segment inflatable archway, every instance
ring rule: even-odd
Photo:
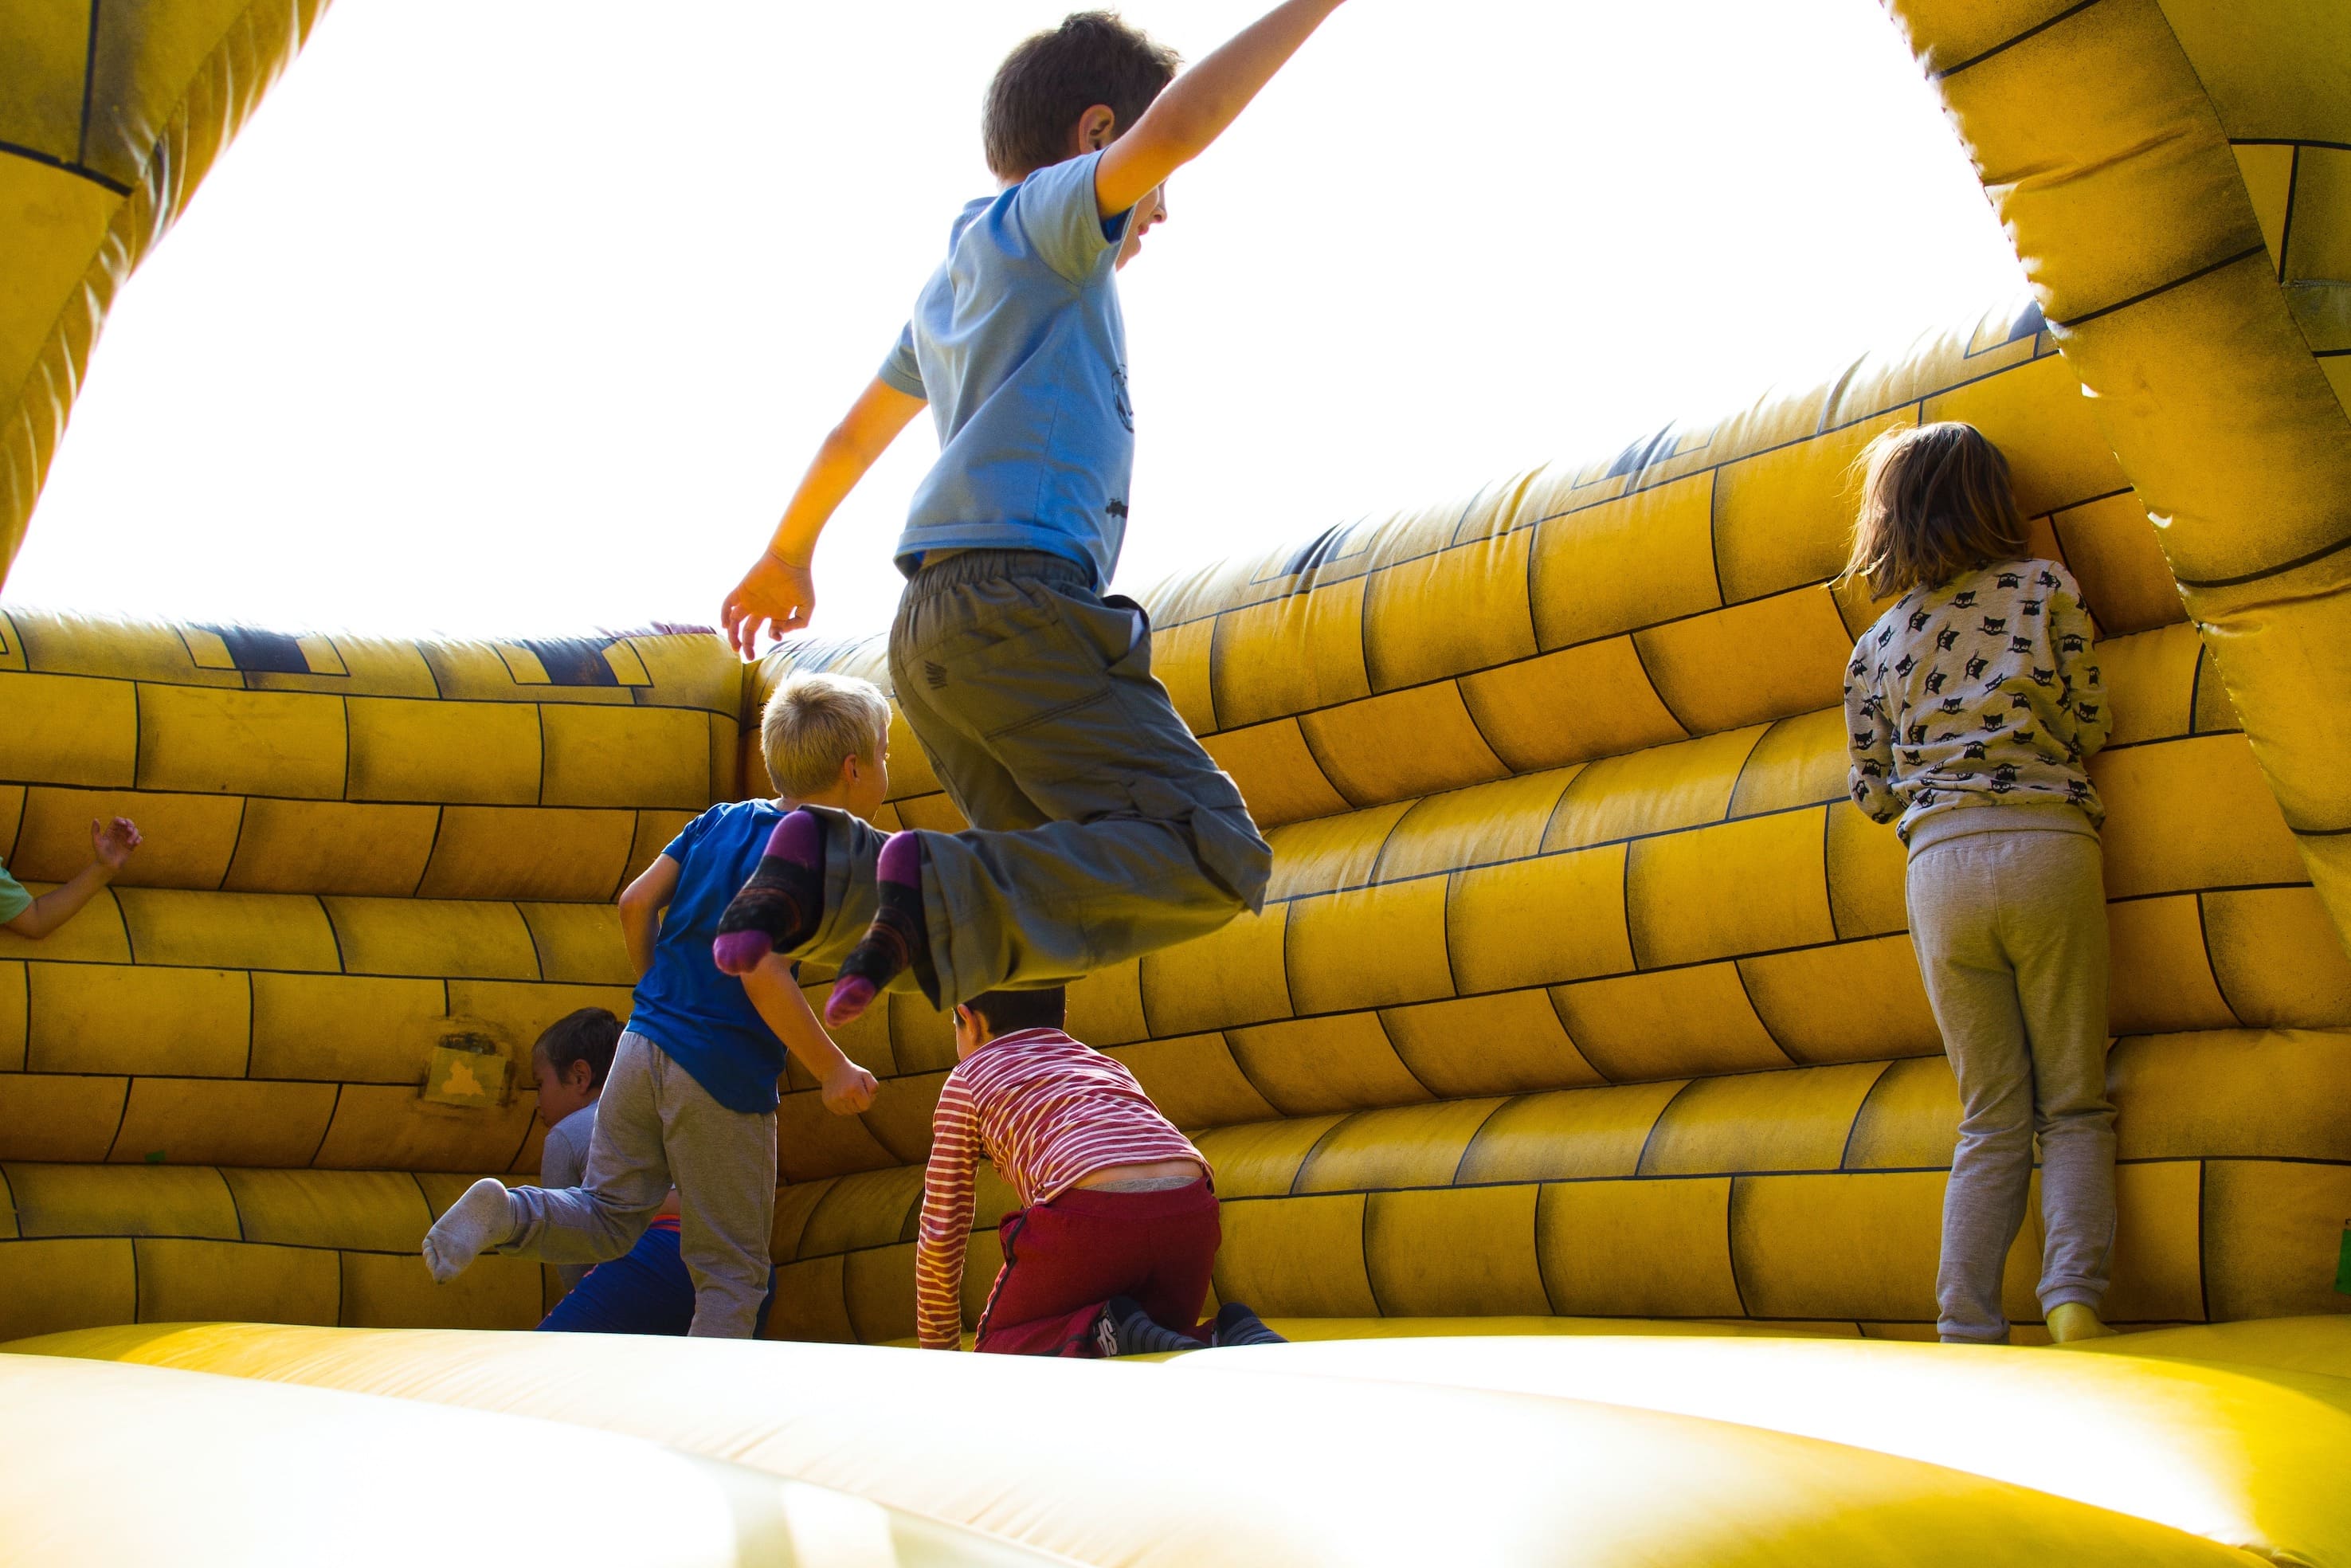
[[[414,1254],[423,1226],[476,1174],[536,1168],[523,1051],[540,1024],[590,999],[624,1007],[629,971],[606,901],[692,811],[766,788],[747,720],[789,666],[882,670],[879,643],[799,640],[748,672],[705,635],[429,643],[0,612],[0,852],[28,880],[66,874],[81,822],[120,808],[150,831],[134,874],[47,944],[0,940],[0,1338],[129,1370],[0,1361],[27,1409],[121,1401],[194,1448],[278,1418],[214,1375],[329,1386],[320,1422],[394,1399],[491,1407],[833,1489],[785,1497],[691,1466],[698,1538],[742,1561],[1394,1562],[2350,1561],[2351,1322],[2331,1284],[2351,1190],[2351,13],[2320,0],[1896,5],[2032,275],[2039,300],[1729,419],[1611,440],[1465,497],[1186,574],[1149,592],[1160,678],[1270,829],[1278,883],[1264,914],[1078,987],[1073,1028],[1123,1058],[1217,1162],[1229,1234],[1217,1284],[1330,1344],[1158,1367],[998,1365],[853,1347],[911,1333],[912,1224],[932,1101],[953,1055],[943,1019],[895,995],[843,1041],[885,1084],[868,1115],[831,1119],[801,1082],[784,1106],[776,1337],[843,1344],[726,1346],[524,1339],[545,1298],[537,1270],[497,1259],[435,1289]],[[1936,1225],[1957,1110],[1906,936],[1899,848],[1844,804],[1839,673],[1873,606],[1837,586],[1850,460],[1878,430],[1938,417],[1973,420],[2010,453],[2041,549],[2070,563],[2096,613],[2120,727],[2104,756],[2123,1197],[2111,1353],[1949,1352],[1875,1342],[1930,1337]],[[12,554],[109,299],[308,31],[313,4],[6,4],[11,78],[0,99],[0,390]],[[17,1490],[0,1534],[135,1555],[95,1494]],[[1033,1456],[1113,1411],[1217,1462],[1195,1470]],[[890,820],[956,825],[905,742]],[[480,1095],[434,1091],[425,1062],[444,1044],[481,1055]],[[251,1505],[221,1490],[203,1527],[230,1530]],[[854,1518],[826,1548],[791,1521]],[[308,1476],[356,1504],[371,1480]],[[2009,1310],[2035,1316],[2022,1266]]]

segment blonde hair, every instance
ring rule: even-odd
[[[1844,579],[1862,579],[1877,599],[1893,598],[1918,586],[1938,587],[1959,572],[1991,561],[2022,558],[2031,553],[2027,531],[2015,502],[2008,463],[1998,448],[1970,423],[1942,422],[1885,433],[1871,443],[1862,455],[1862,497]]]
[[[785,799],[802,800],[822,791],[836,782],[845,758],[878,756],[885,744],[890,720],[890,704],[877,686],[862,678],[814,672],[796,672],[789,675],[766,702],[761,719],[761,748],[773,786]]]

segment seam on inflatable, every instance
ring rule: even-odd
[[[0,139],[0,154],[13,155],[78,178],[98,185],[118,196],[127,196],[132,188],[110,176],[30,147]]]
[[[1279,716],[1270,722],[1279,723],[1286,720],[1297,726],[1301,744],[1317,771],[1332,793],[1347,802],[1350,810],[1359,810],[1382,802],[1357,800],[1333,778],[1311,733],[1302,721],[1305,715]],[[1343,705],[1333,704],[1325,708],[1311,710],[1317,714]]]
[[[253,796],[239,797],[236,824],[227,853],[223,862],[221,873],[211,891],[221,892],[227,891],[227,883],[234,870],[238,851],[241,847],[243,831],[249,817]]]
[[[123,1080],[123,1098],[116,1126],[109,1141],[105,1154],[97,1164],[111,1164],[127,1122],[128,1103],[132,1085],[132,1079],[126,1075]]]
[[[421,865],[419,874],[408,895],[412,899],[421,897],[423,885],[429,877],[445,821],[448,803],[440,803],[435,806],[434,825],[427,853]],[[632,831],[631,852],[633,853],[635,835]]]
[[[1633,1172],[1629,1177],[1614,1179],[1655,1179],[1643,1176],[1642,1167],[1646,1164],[1658,1130],[1674,1106],[1699,1080],[1693,1078],[1686,1081],[1659,1109],[1645,1136],[1641,1150],[1635,1162]]]
[[[1510,1096],[1503,1099],[1483,1118],[1465,1144],[1460,1156],[1456,1165],[1454,1177],[1448,1185],[1457,1187],[1464,1185],[1459,1178],[1460,1172],[1468,1164],[1471,1154],[1484,1132],[1497,1115],[1515,1100],[1522,1096]]]
[[[1718,607],[1727,606],[1728,597],[1724,590],[1720,561],[1720,535],[1719,499],[1723,467],[1729,466],[1727,463],[1714,468],[1708,488],[1709,565],[1716,591]]]
[[[2245,1019],[2230,996],[2219,965],[2212,955],[2205,890],[2198,890],[2194,895],[2198,919],[2199,946],[2217,994],[2239,1028],[2247,1027]]]
[[[1888,1061],[1883,1064],[1855,1110],[1844,1142],[1841,1148],[1837,1168],[1840,1172],[1851,1172],[1855,1168],[1851,1166],[1852,1146],[1862,1121],[1866,1114],[1871,1102],[1890,1073],[1894,1062]]]
[[[2066,21],[2098,4],[2100,0],[2081,0],[2076,4],[1996,45],[1946,68],[1929,71],[1928,80],[1938,83],[2002,53]]]
[[[79,164],[87,160],[89,133],[93,103],[96,63],[99,36],[101,0],[89,0],[84,69],[75,163]]]
[[[2061,321],[2053,320],[2050,325],[2061,330],[2070,332],[2092,322],[2147,301],[2256,256],[2267,256],[2266,243],[2257,243],[2251,246],[2209,263],[2138,293]]]
[[[333,919],[331,913],[325,904],[322,895],[309,894],[304,895],[317,909],[329,929],[336,952],[338,973],[351,974],[341,942],[340,930]]]
[[[131,787],[133,790],[139,789],[143,762],[144,722],[143,683],[134,680],[130,681],[131,704],[132,747]]]
[[[1533,1210],[1531,1244],[1539,1281],[1541,1285],[1550,1314],[1554,1317],[1563,1316],[1559,1308],[1558,1295],[1552,1283],[1552,1270],[1546,1252],[1541,1244],[1544,1208],[1550,1201],[1550,1183],[1539,1184]]]
[[[1502,758],[1499,749],[1484,730],[1468,699],[1467,693],[1460,689],[1460,674],[1443,677],[1425,684],[1432,686],[1442,684],[1449,684],[1479,742],[1503,771],[1501,777],[1505,779],[1517,777],[1517,770]],[[1411,688],[1398,687],[1399,691]]]
[[[244,970],[246,1012],[247,1048],[243,1076],[246,1082],[255,1081],[253,1071],[254,1056],[257,1029],[256,1009],[252,972]],[[29,998],[29,985],[26,988]]]
[[[534,955],[534,965],[538,971],[535,979],[546,984],[548,966],[536,927],[524,912],[520,901],[516,901],[515,910],[524,927]]]
[[[1371,1232],[1373,1194],[1367,1191],[1363,1197],[1359,1239],[1367,1293],[1371,1299],[1375,1315],[1383,1319],[1390,1315],[1381,1300],[1373,1266],[1373,1250]]]
[[[2297,192],[2302,147],[2294,144],[2290,153],[2289,177],[2276,265],[2276,279],[2283,286],[2288,276],[2294,223],[2294,206]]]
[[[1332,1137],[1364,1113],[1361,1109],[1344,1113],[1315,1139],[1301,1160],[1288,1190],[1282,1197],[1314,1196],[1300,1192],[1299,1184],[1305,1180],[1318,1155]],[[1346,1189],[1353,1191],[1364,1191],[1370,1189]]]
[[[1734,1174],[1729,1179],[1726,1197],[1726,1259],[1740,1315],[1751,1318],[1752,1313],[1746,1301],[1743,1282],[1740,1276],[1740,1261],[1736,1238],[1736,1216],[1739,1200],[1741,1177]]]
[[[339,1113],[340,1096],[346,1085],[340,1082],[335,1085],[336,1092],[318,1141],[307,1164],[307,1168],[315,1168],[319,1155],[331,1133],[336,1117]]]
[[[1702,738],[1704,735],[1719,732],[1702,732],[1693,729],[1689,723],[1676,710],[1659,688],[1647,664],[1641,643],[1641,632],[1655,629],[1651,627],[1644,627],[1634,632],[1623,633],[1633,653],[1643,677],[1658,706],[1683,733],[1686,739]],[[1729,606],[1719,605],[1712,611],[1698,612],[1698,615],[1717,613]],[[1615,755],[1635,755],[1638,750],[1652,749],[1645,747],[1635,751]],[[1697,618],[1693,616],[1677,619],[1687,620]],[[1719,598],[1719,587],[1718,581],[1718,594]],[[1660,622],[1659,626],[1671,622]]]
[[[1395,1041],[1385,1017],[1385,1008],[1374,1008],[1356,1011],[1370,1011],[1393,1055],[1406,1076],[1429,1097],[1430,1103],[1446,1103],[1449,1097],[1436,1092],[1404,1057]],[[1448,998],[1431,998],[1437,1000]]]
[[[2199,1160],[2198,1165],[2198,1199],[2197,1204],[2199,1309],[2204,1322],[2210,1322],[2209,1251],[2209,1182],[2210,1162]]]
[[[2220,579],[2200,580],[2177,579],[2182,589],[2216,589],[2241,586],[2287,574],[2327,558],[2351,546],[2351,535],[2347,535],[2298,558],[2241,574]]]

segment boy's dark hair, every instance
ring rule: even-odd
[[[969,998],[963,1005],[984,1019],[992,1036],[999,1036],[1028,1029],[1063,1029],[1066,1018],[1066,989],[1057,987],[1044,989],[995,990]]]
[[[1116,134],[1129,131],[1176,72],[1180,57],[1107,10],[1070,14],[1058,27],[1033,35],[1014,48],[999,68],[987,92],[983,119],[984,148],[988,167],[999,179],[1015,180],[1064,160],[1072,129],[1087,109],[1101,103],[1114,111]]]
[[[535,1042],[534,1052],[542,1053],[559,1074],[566,1073],[573,1063],[584,1061],[591,1067],[590,1087],[601,1089],[611,1068],[622,1026],[614,1014],[604,1008],[592,1007],[578,1009],[548,1027]]]

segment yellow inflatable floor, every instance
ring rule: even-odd
[[[2351,1511],[2341,1493],[2342,1455],[2351,1449],[2351,1380],[2308,1372],[2112,1354],[1726,1339],[1454,1337],[1344,1342],[1201,1353],[1162,1366],[935,1355],[906,1350],[435,1332],[192,1325],[92,1331],[16,1343],[0,1361],[0,1384],[13,1387],[52,1355],[218,1374],[172,1410],[189,1429],[242,1429],[251,1380],[480,1412],[557,1421],[867,1498],[901,1516],[962,1525],[1063,1561],[1093,1563],[1887,1564],[2338,1563],[2351,1561]],[[475,1479],[447,1439],[411,1461],[420,1498]],[[745,1554],[743,1561],[914,1562],[915,1557]],[[2351,1361],[2351,1324],[2302,1325]]]
[[[687,819],[715,801],[768,792],[751,720],[791,668],[883,673],[880,643],[799,639],[747,670],[708,634],[415,641],[0,609],[0,859],[37,889],[78,869],[91,816],[131,814],[148,837],[129,874],[49,941],[0,940],[1,1563],[394,1561],[872,1564],[2351,1563],[2351,1300],[2333,1288],[2351,1192],[2351,13],[2333,0],[1888,0],[2028,267],[2036,303],[1853,365],[1834,382],[1509,476],[1450,504],[1361,521],[1151,590],[1155,669],[1276,846],[1265,912],[1072,988],[1071,1029],[1122,1059],[1216,1163],[1227,1234],[1214,1290],[1262,1309],[1300,1343],[1135,1366],[914,1354],[912,1228],[950,1031],[917,998],[893,994],[842,1040],[883,1082],[870,1113],[836,1119],[798,1077],[782,1104],[772,1344],[532,1336],[549,1278],[503,1258],[435,1288],[416,1254],[423,1228],[473,1178],[537,1171],[528,1042],[564,1011],[627,1004],[631,974],[609,901]],[[1972,421],[2008,453],[2038,550],[2074,570],[2095,614],[2117,729],[2092,769],[2105,801],[2120,1218],[2107,1343],[2042,1349],[2030,1223],[2006,1281],[2016,1349],[1927,1346],[1957,1099],[1907,937],[1901,847],[1846,802],[1841,671],[1877,606],[1839,583],[1855,455],[1887,428]],[[0,0],[0,558],[14,557],[110,300],[308,34],[319,0]],[[885,826],[960,825],[902,726]],[[998,1260],[987,1228],[970,1239],[967,1318]]]

